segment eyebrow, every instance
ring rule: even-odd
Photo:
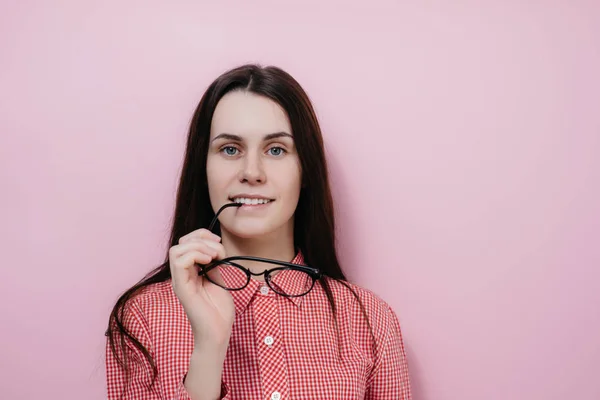
[[[224,139],[240,142],[244,141],[242,137],[238,135],[227,133],[222,133],[218,135],[212,140],[213,142],[219,139]],[[264,136],[263,140],[265,140],[265,141],[274,139],[282,137],[289,137],[293,139],[293,137],[291,134],[281,131],[283,132],[277,132],[268,134]]]

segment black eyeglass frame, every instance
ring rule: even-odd
[[[198,272],[198,276],[205,276],[209,281],[226,290],[231,291],[243,290],[249,283],[252,276],[263,276],[266,283],[275,293],[287,297],[300,297],[310,293],[316,281],[322,277],[322,274],[318,268],[311,267],[307,265],[299,264],[283,261],[252,256],[232,256],[219,260],[215,260],[206,265],[200,265]],[[271,274],[278,271],[293,270],[306,273],[312,280],[310,287],[306,292],[298,295],[291,295],[280,291],[274,288],[271,284]],[[227,265],[235,267],[241,270],[247,276],[246,284],[239,288],[228,288],[212,280],[207,273],[211,270],[221,265]],[[255,261],[279,265],[279,267],[267,269],[260,273],[254,273],[247,268],[235,262],[238,260]],[[208,230],[212,232],[214,226],[218,220],[218,216],[225,208],[232,207],[239,207],[243,205],[239,203],[229,203],[222,206],[218,211],[209,226]]]
[[[316,280],[322,278],[319,269],[299,264],[295,264],[288,262],[251,256],[232,256],[220,260],[216,260],[202,267],[199,272],[199,275],[204,275],[211,282],[229,291],[234,291],[243,290],[249,283],[252,276],[263,276],[266,283],[275,293],[287,297],[300,297],[309,293],[314,286]],[[306,273],[312,282],[305,292],[301,294],[289,294],[279,290],[271,284],[272,274],[279,271],[292,270]],[[246,275],[246,281],[244,285],[238,288],[233,288],[225,287],[211,279],[207,273],[211,270],[221,265],[226,265],[238,268]],[[247,268],[234,261],[241,260],[263,262],[280,265],[280,267],[265,270],[260,273],[254,273]]]

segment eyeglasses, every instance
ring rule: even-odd
[[[289,297],[299,297],[308,294],[314,286],[316,280],[321,278],[320,270],[306,265],[301,265],[283,261],[251,256],[232,256],[220,260],[216,260],[206,265],[201,265],[199,271],[199,276],[204,276],[211,282],[229,291],[236,291],[244,289],[249,283],[252,276],[263,276],[266,283],[274,292],[282,296]],[[261,273],[254,273],[247,268],[237,263],[238,260],[277,265],[277,268],[266,269]],[[209,227],[211,232],[218,219],[219,214],[226,208],[231,207],[239,207],[243,205],[239,203],[228,203],[221,207],[213,219]],[[218,266],[224,282],[219,283],[212,279],[207,273]],[[285,272],[285,277],[281,276],[280,279],[274,279],[275,275]]]

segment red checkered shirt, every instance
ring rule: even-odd
[[[290,298],[276,294],[261,282],[253,279],[245,289],[231,292],[235,305],[236,315],[222,373],[222,399],[266,400],[309,399],[382,399],[411,400],[408,369],[403,341],[397,316],[388,304],[369,291],[351,284],[364,305],[373,334],[355,297],[343,284],[329,279],[336,305],[337,327],[324,289],[318,283],[306,296]],[[118,399],[190,399],[183,382],[187,372],[194,344],[190,323],[172,288],[170,281],[147,286],[127,304],[124,315],[124,324],[130,331],[150,352],[159,371],[153,389],[148,388],[152,375],[150,366],[140,352],[128,357],[131,374],[128,380],[111,352],[107,341],[106,368],[109,400]],[[282,271],[272,278],[280,288],[292,290],[294,285],[305,285],[294,277],[294,271]],[[300,253],[292,262],[303,263]]]

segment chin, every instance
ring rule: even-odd
[[[269,234],[273,231],[270,227],[263,224],[261,226],[257,226],[254,224],[238,224],[237,226],[231,227],[225,227],[229,234],[236,237],[246,239],[257,239],[265,236]]]

